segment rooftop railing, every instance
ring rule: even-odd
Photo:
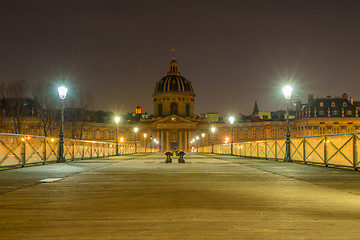
[[[360,157],[360,133],[352,133],[350,134],[343,134],[327,135],[303,137],[291,138],[290,153],[291,161],[319,164],[327,166],[331,165],[343,167],[350,167],[358,170],[360,163],[359,155]],[[285,156],[285,139],[279,139],[277,140],[270,140],[254,141],[234,143],[233,146],[233,154],[238,156],[258,158],[283,160]],[[216,154],[230,154],[231,148],[231,143],[228,144],[214,145],[213,152]],[[204,146],[201,150],[206,153],[211,153],[212,149],[212,146]]]

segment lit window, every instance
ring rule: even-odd
[[[322,102],[321,101],[319,106],[321,107],[324,107],[324,103]]]
[[[331,107],[335,107],[335,102],[332,102],[331,105]]]
[[[343,102],[343,107],[346,107],[347,105],[347,103],[345,102]]]

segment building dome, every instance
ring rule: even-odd
[[[170,70],[166,76],[156,83],[155,92],[155,93],[166,92],[188,92],[193,93],[193,89],[190,82],[180,75],[180,71],[179,73],[177,67],[178,64],[174,57],[170,63]]]
[[[175,114],[179,116],[192,118],[194,115],[194,101],[195,95],[192,88],[191,83],[182,76],[178,70],[178,64],[174,57],[173,58],[170,63],[170,70],[166,76],[156,83],[155,90],[153,94],[154,106],[154,117],[164,117],[169,116]]]

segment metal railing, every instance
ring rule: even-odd
[[[358,142],[360,138],[360,133],[353,133],[349,134],[326,135],[291,138],[290,152],[291,160],[307,163],[321,164],[326,166],[331,165],[338,166],[351,167],[358,171],[360,163],[359,164],[360,148]],[[285,139],[279,139],[275,140],[267,140],[233,143],[233,154],[239,156],[270,159],[283,160],[285,156]],[[230,154],[231,144],[223,144],[219,145],[214,145],[214,154]],[[205,146],[202,151],[206,153],[211,153],[213,147],[209,146]]]
[[[59,148],[59,139],[55,138],[29,135],[9,134],[0,133],[0,167],[11,166],[24,166],[27,164],[52,162],[57,161]],[[115,156],[116,152],[116,147],[115,143],[109,142],[90,141],[82,140],[64,139],[64,145],[65,159],[69,160]],[[122,155],[135,153],[134,145],[126,144],[119,144],[119,153]],[[138,152],[142,149],[138,148]]]

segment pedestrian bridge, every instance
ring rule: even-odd
[[[354,170],[286,162],[235,156],[194,153],[185,155],[186,163],[178,164],[175,157],[173,163],[165,164],[165,154],[135,154],[102,158],[69,161],[0,171],[0,211],[1,239],[32,239],[37,240],[62,239],[238,239],[360,239],[359,223],[360,209],[360,174]]]

